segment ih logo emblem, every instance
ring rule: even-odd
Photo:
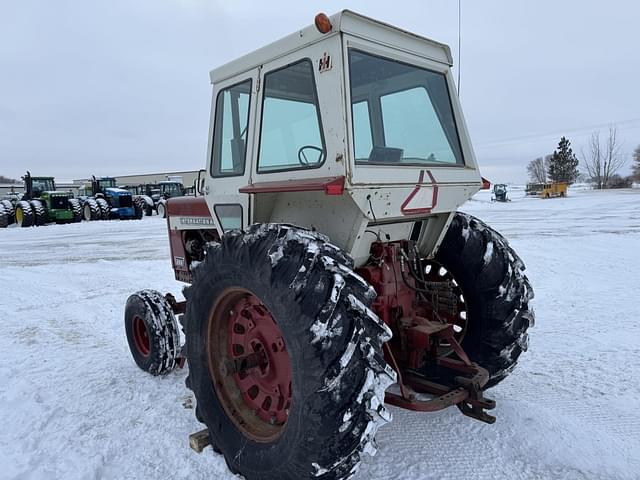
[[[332,67],[332,63],[331,56],[326,52],[325,51],[322,57],[319,61],[319,72],[322,73],[327,71],[331,69]]]

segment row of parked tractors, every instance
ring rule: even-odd
[[[140,219],[145,215],[157,214],[166,217],[166,198],[186,194],[181,182],[175,181],[161,182],[153,188],[149,185],[132,186],[123,188],[116,187],[116,179],[109,177],[98,178],[92,177],[91,185],[75,196],[69,191],[56,190],[54,177],[33,177],[28,171],[24,178],[24,194],[12,193],[0,201],[0,228],[4,228],[14,223],[21,227],[40,226],[52,223],[73,223],[83,221],[122,219]]]

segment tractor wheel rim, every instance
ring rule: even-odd
[[[282,332],[272,314],[254,293],[242,288],[229,288],[223,292],[212,308],[208,326],[207,348],[209,360],[209,369],[218,398],[227,415],[243,435],[257,442],[271,442],[280,437],[285,429],[291,407],[292,387],[292,367]]]
[[[439,263],[433,260],[423,260],[422,265],[426,282],[437,282],[448,286],[451,296],[452,304],[449,309],[441,310],[437,312],[440,319],[448,323],[453,325],[454,339],[461,344],[465,337],[468,330],[469,320],[469,308],[465,296],[461,287],[451,272]],[[438,351],[438,355],[448,355],[452,353],[453,349],[448,341],[442,339],[439,344]]]
[[[133,335],[134,341],[136,348],[140,354],[144,357],[148,357],[150,354],[150,342],[148,330],[144,322],[141,317],[135,316],[133,319]]]
[[[16,208],[15,212],[16,222],[18,225],[22,225],[24,218],[22,208]]]

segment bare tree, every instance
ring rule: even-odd
[[[595,188],[600,189],[607,188],[610,178],[620,170],[626,163],[627,159],[622,155],[621,150],[622,146],[617,139],[617,130],[615,126],[609,128],[608,137],[605,142],[601,144],[599,132],[594,132],[590,137],[587,148],[587,152],[582,152],[585,166],[589,175],[593,181]]]
[[[539,157],[531,161],[530,161],[527,167],[527,171],[531,182],[536,183],[546,183],[546,170],[545,163],[542,157]]]
[[[639,146],[634,150],[633,157],[632,175],[635,180],[640,181],[640,146]]]

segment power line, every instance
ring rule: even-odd
[[[623,130],[637,126],[640,127],[640,118],[631,119],[591,125],[573,129],[557,130],[552,132],[531,134],[520,136],[475,143],[475,147],[496,146],[523,143],[529,143],[536,140],[561,135],[565,135],[569,133],[575,133],[586,132],[591,130],[613,126],[619,130]]]

